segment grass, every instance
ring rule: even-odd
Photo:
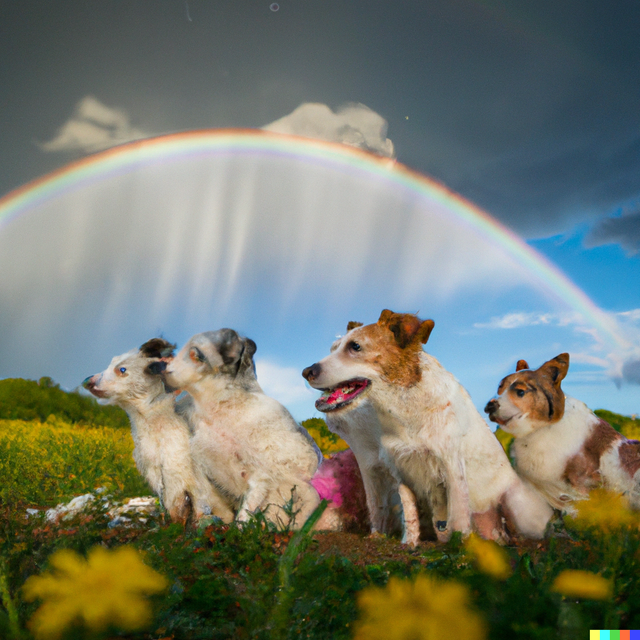
[[[96,424],[80,426],[55,417],[43,422],[0,419],[0,638],[31,638],[27,623],[39,604],[25,602],[20,591],[26,579],[45,570],[53,551],[70,548],[84,555],[97,544],[111,549],[128,543],[144,554],[145,561],[168,578],[171,585],[164,597],[154,599],[154,623],[146,631],[123,633],[111,628],[102,638],[195,640],[200,639],[352,639],[358,624],[358,594],[371,587],[384,588],[393,576],[408,580],[425,573],[442,581],[460,583],[468,590],[470,607],[481,614],[491,639],[525,639],[586,638],[588,629],[640,629],[640,540],[637,523],[606,530],[596,527],[578,528],[574,522],[556,522],[554,535],[542,541],[524,541],[505,549],[514,573],[504,581],[482,572],[458,535],[448,544],[424,543],[412,550],[392,539],[351,534],[278,531],[259,515],[243,526],[212,523],[197,530],[185,530],[166,521],[162,514],[115,527],[109,526],[106,502],[97,498],[92,507],[73,519],[53,525],[40,516],[25,518],[25,506],[48,507],[104,485],[108,490],[110,503],[128,496],[149,494],[149,489],[138,475],[131,457],[132,445],[128,431]],[[555,578],[565,569],[586,570],[613,580],[613,597],[601,601],[566,596],[551,590]],[[408,606],[380,623],[389,640],[407,637],[395,635],[397,616],[429,616],[428,603],[422,609]],[[69,640],[85,637],[83,630],[72,627],[63,638]],[[321,436],[323,425],[315,425]],[[342,446],[334,441],[323,444]]]

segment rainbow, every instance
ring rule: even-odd
[[[130,142],[78,160],[33,181],[0,198],[0,228],[35,206],[84,184],[127,173],[138,167],[168,159],[173,160],[201,155],[245,154],[266,153],[283,157],[295,157],[350,172],[373,174],[381,179],[394,182],[413,192],[427,196],[443,205],[453,215],[471,227],[489,242],[497,244],[538,281],[548,293],[581,315],[582,319],[599,330],[605,340],[620,347],[628,346],[627,341],[618,333],[614,319],[603,311],[557,267],[490,215],[436,181],[403,165],[345,145],[254,130],[232,129],[210,129],[189,131]]]

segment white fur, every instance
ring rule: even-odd
[[[105,371],[90,378],[90,390],[96,395],[123,408],[129,417],[134,445],[133,456],[137,467],[174,519],[184,521],[188,510],[188,502],[192,499],[196,518],[212,513],[229,523],[233,518],[233,513],[225,500],[193,461],[190,448],[189,429],[185,419],[176,413],[173,394],[166,393],[161,377],[148,375],[144,370],[153,359],[144,356],[136,349],[125,354],[114,357]]]
[[[400,476],[392,461],[381,446],[382,429],[375,410],[365,397],[356,407],[329,413],[326,417],[326,423],[329,429],[345,440],[355,455],[362,477],[365,490],[372,531],[389,535],[402,533],[403,542],[415,546],[419,539],[420,530],[415,497],[412,492],[401,484]]]
[[[517,472],[535,486],[552,506],[566,513],[575,513],[573,502],[588,497],[590,486],[573,486],[563,478],[568,461],[578,454],[600,420],[584,403],[566,395],[564,416],[556,422],[534,427],[526,414],[514,417],[502,428],[516,436],[511,449]],[[619,447],[626,440],[619,438],[601,455],[599,468],[602,486],[610,490],[627,494],[631,505],[636,509],[640,508],[640,477],[638,471],[633,479],[621,466],[619,458]],[[508,407],[505,414],[502,409],[509,401],[505,393],[495,399],[499,402],[501,420],[509,412]]]
[[[298,425],[286,409],[274,399],[265,395],[252,373],[240,380],[224,372],[223,362],[206,333],[193,337],[168,365],[166,378],[172,386],[181,387],[194,398],[191,413],[194,429],[191,445],[194,457],[209,476],[239,507],[237,519],[244,522],[255,510],[261,510],[269,520],[278,524],[285,524],[289,521],[282,507],[290,500],[295,489],[294,509],[298,512],[294,525],[299,528],[319,503],[318,494],[309,483],[322,456],[307,432]],[[207,353],[207,365],[190,360],[190,351],[196,343]]]
[[[421,379],[417,384],[405,387],[385,381],[375,367],[353,358],[348,359],[337,355],[350,339],[350,331],[333,352],[319,363],[321,375],[313,380],[312,386],[322,389],[335,387],[345,380],[361,377],[372,381],[370,389],[352,403],[354,407],[366,397],[374,409],[381,428],[381,446],[398,471],[403,482],[420,498],[426,498],[432,503],[434,521],[447,520],[447,529],[437,535],[445,540],[452,531],[471,532],[471,513],[483,513],[496,508],[503,498],[514,519],[518,532],[529,537],[541,537],[553,512],[540,497],[523,484],[511,466],[501,446],[475,408],[465,388],[431,356],[421,351],[420,358]]]

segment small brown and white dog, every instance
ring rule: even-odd
[[[385,309],[376,324],[354,327],[333,346],[331,354],[302,373],[313,387],[324,391],[324,395],[316,404],[318,409],[327,413],[355,409],[365,398],[374,409],[381,429],[380,445],[385,454],[398,472],[402,481],[415,495],[419,503],[424,500],[431,504],[438,538],[446,541],[454,530],[468,534],[473,528],[486,538],[506,540],[505,520],[515,532],[528,537],[541,538],[553,511],[534,489],[520,479],[511,466],[501,446],[474,406],[465,388],[431,356],[423,351],[422,344],[426,343],[434,325],[432,320],[423,321],[413,314],[399,314]]]
[[[485,409],[491,420],[499,424],[502,429],[515,436],[511,450],[517,472],[533,484],[553,507],[567,513],[574,513],[573,501],[587,498],[590,490],[599,486],[625,494],[632,508],[640,510],[640,441],[627,439],[578,400],[564,395],[560,386],[569,369],[569,353],[562,353],[535,370],[530,370],[526,360],[518,361],[515,373],[503,378],[498,389],[498,395],[488,402]]]
[[[166,390],[161,374],[167,361],[171,356],[174,346],[163,339],[157,338],[144,343],[140,348],[113,358],[109,366],[101,373],[89,377],[82,383],[93,395],[123,408],[130,419],[132,436],[135,444],[133,455],[138,469],[161,500],[172,520],[185,524],[192,514],[198,520],[204,515],[212,514],[227,522],[232,522],[234,515],[228,503],[194,463],[191,456],[189,427],[185,419],[176,412],[174,394]]]
[[[263,511],[268,521],[300,528],[319,503],[320,498],[310,482],[322,458],[318,447],[310,436],[278,401],[264,394],[256,378],[253,357],[257,347],[254,342],[231,329],[222,329],[194,335],[167,365],[164,378],[170,386],[187,391],[193,399],[190,420],[194,428],[191,444],[193,456],[206,473],[238,508],[237,520],[245,521],[257,510]],[[283,507],[291,500],[294,495],[293,511],[297,514],[293,524]]]

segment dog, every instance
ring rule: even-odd
[[[474,529],[485,538],[505,541],[509,539],[508,528],[525,537],[541,538],[553,511],[535,490],[517,476],[499,443],[475,408],[466,390],[437,360],[422,350],[434,327],[433,320],[421,320],[415,315],[383,310],[377,324],[354,326],[336,343],[330,355],[304,370],[303,375],[313,387],[324,392],[315,407],[324,412],[354,410],[366,399],[374,410],[381,429],[380,446],[399,474],[401,480],[419,501],[431,504],[433,525],[439,540],[448,540],[453,530],[468,534]]]
[[[286,408],[274,399],[264,394],[256,378],[253,357],[257,347],[254,341],[241,336],[232,329],[226,328],[194,335],[165,367],[164,379],[170,386],[187,391],[194,401],[189,415],[195,430],[191,442],[193,456],[213,481],[238,508],[237,521],[244,522],[258,509],[272,523],[300,528],[319,503],[320,497],[310,482],[322,459],[319,449],[307,431],[297,424]],[[293,499],[292,510],[287,512],[285,505]]]
[[[518,361],[515,373],[504,378],[498,388],[498,395],[487,403],[484,412],[505,431],[514,435],[511,451],[517,472],[536,487],[552,507],[568,514],[575,514],[575,501],[587,498],[591,489],[600,486],[625,495],[632,509],[640,509],[640,442],[626,438],[594,413],[583,403],[562,393],[561,383],[567,374],[570,360],[568,353],[562,353],[535,370],[531,370],[525,360]]]
[[[326,423],[329,429],[341,437],[349,446],[357,462],[361,474],[367,509],[367,518],[370,532],[402,537],[403,542],[415,546],[421,537],[415,497],[406,486],[401,483],[399,474],[381,446],[382,429],[375,411],[367,399],[363,398],[356,406],[349,406],[345,409],[333,408],[326,414]],[[347,332],[363,323],[350,322],[347,327]],[[335,351],[339,344],[339,339],[331,346],[331,351]],[[321,411],[324,403],[321,398],[316,405]],[[304,369],[302,376],[307,377],[308,370]]]
[[[234,515],[228,503],[194,463],[191,454],[189,428],[185,419],[176,412],[174,394],[166,390],[162,377],[166,360],[171,357],[174,346],[163,339],[157,338],[145,343],[139,348],[113,358],[107,369],[84,380],[83,386],[98,398],[105,399],[125,410],[130,420],[134,447],[133,455],[137,468],[160,499],[173,521],[185,524],[192,516],[198,520],[209,513],[227,522],[232,522]]]

